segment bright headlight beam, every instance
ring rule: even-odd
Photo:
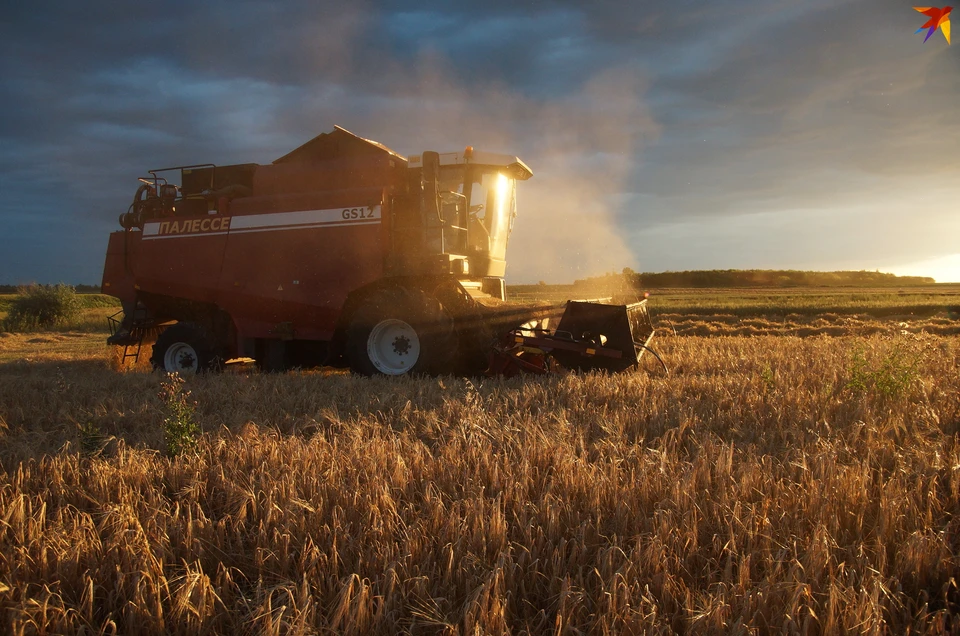
[[[504,173],[498,173],[496,183],[496,207],[497,221],[498,225],[503,223],[506,219],[506,205],[510,188],[510,180]]]

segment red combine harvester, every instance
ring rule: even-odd
[[[270,164],[196,165],[153,170],[144,178],[128,211],[119,217],[123,230],[110,234],[103,277],[103,291],[122,300],[123,311],[112,319],[114,333],[107,342],[124,347],[124,357],[138,357],[145,336],[156,334],[151,361],[160,370],[185,373],[216,369],[229,359],[251,358],[268,370],[325,364],[343,366],[361,374],[545,372],[553,360],[568,368],[620,370],[635,366],[654,333],[643,301],[627,305],[568,303],[566,307],[506,303],[504,280],[507,241],[516,217],[516,185],[533,174],[518,157],[464,149],[462,153],[425,152],[408,158],[336,126]],[[547,327],[559,318],[556,331]]]

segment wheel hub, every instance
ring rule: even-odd
[[[178,372],[176,373],[190,374],[197,373],[199,369],[199,358],[194,348],[189,343],[178,342],[171,345],[164,354],[164,369],[170,373]]]
[[[405,336],[399,336],[394,340],[393,347],[394,352],[401,356],[408,354],[411,348],[411,344],[409,339]]]
[[[367,341],[367,353],[371,362],[378,371],[387,375],[400,375],[409,372],[416,364],[420,356],[420,341],[416,331],[410,324],[398,319],[386,319],[375,325],[371,331]]]

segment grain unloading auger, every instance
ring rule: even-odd
[[[504,281],[507,242],[517,215],[516,187],[533,173],[518,157],[472,150],[442,154],[427,151],[407,158],[338,127],[269,164],[193,165],[153,170],[141,182],[129,210],[120,216],[121,230],[109,235],[102,290],[122,300],[123,312],[109,341],[138,356],[145,334],[157,334],[151,362],[167,372],[189,373],[218,368],[230,359],[251,358],[267,370],[324,364],[347,367],[358,373],[384,375],[544,371],[554,362],[567,368],[618,371],[634,366],[654,333],[644,304],[569,303],[565,308],[507,303]]]

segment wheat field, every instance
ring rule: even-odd
[[[109,351],[62,342],[32,343],[20,335],[0,339],[0,478],[0,617],[5,633],[347,634],[886,633],[960,633],[960,342],[950,335],[906,333],[895,322],[869,336],[682,336],[667,330],[655,343],[671,370],[668,376],[655,366],[618,375],[578,374],[515,378],[368,379],[321,371],[262,374],[246,369],[188,379],[182,393],[202,431],[193,450],[173,458],[164,453],[164,429],[172,410],[160,376],[137,368],[118,371]]]

